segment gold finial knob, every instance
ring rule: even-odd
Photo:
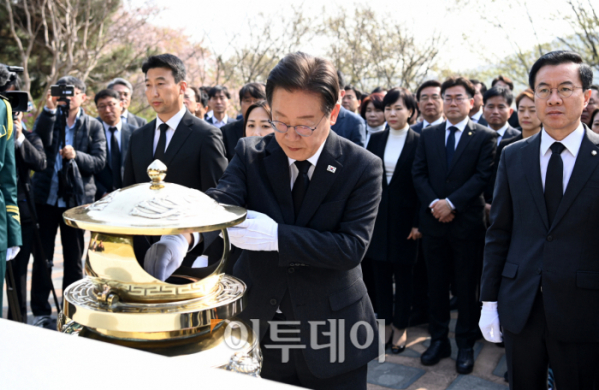
[[[166,175],[167,171],[167,166],[163,163],[160,160],[156,159],[148,166],[147,171],[148,175],[152,181],[152,184],[150,188],[156,190],[164,187],[163,181]]]

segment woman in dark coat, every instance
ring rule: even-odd
[[[374,265],[378,319],[385,319],[385,344],[391,344],[393,353],[400,353],[405,349],[412,294],[412,283],[413,267],[417,258],[417,241],[421,236],[418,230],[418,214],[419,204],[412,180],[411,169],[420,135],[409,128],[409,121],[416,112],[417,104],[411,92],[403,88],[395,88],[390,90],[384,98],[384,110],[388,128],[382,132],[373,134],[369,143],[367,149],[381,158],[384,164],[383,191],[372,239],[366,256]],[[393,294],[393,282],[395,282],[395,294]]]

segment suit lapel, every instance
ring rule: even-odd
[[[474,123],[469,120],[463,131],[452,159],[450,167],[448,169],[448,174],[453,168],[459,159],[459,158],[469,143],[476,133],[475,127],[471,125]]]
[[[156,119],[155,119],[149,123],[143,133],[141,149],[143,151],[142,158],[144,159],[143,164],[144,170],[145,172],[146,167],[154,161],[154,138],[156,130]]]
[[[415,138],[413,130],[409,129],[406,138],[402,151],[398,160],[391,180],[389,184],[390,185],[396,180],[402,170],[404,165],[408,164],[410,162],[408,157],[411,153],[412,149],[416,146],[414,142],[414,138]]]
[[[289,172],[289,160],[282,149],[277,142],[274,136],[272,136],[267,147],[268,155],[263,159],[266,172],[281,211],[284,223],[289,225],[293,225],[295,216],[293,202],[291,192],[291,180]]]
[[[339,137],[335,132],[331,131],[325,142],[325,145],[319,158],[311,179],[310,184],[296,220],[296,226],[306,226],[334,184],[336,180],[342,173],[343,166],[337,159],[339,152]],[[327,170],[329,166],[336,168],[334,173]]]
[[[525,173],[529,187],[533,196],[534,202],[540,214],[546,229],[549,229],[548,216],[544,196],[540,165],[540,142],[541,138],[539,133],[529,138],[522,147],[521,152],[522,169]]]
[[[445,142],[446,128],[446,123],[445,121],[435,129],[434,140],[434,144],[436,145],[437,153],[436,151],[437,156],[440,156],[441,166],[445,173],[449,173],[447,165],[446,148]],[[455,160],[455,154],[454,157]]]
[[[167,147],[164,158],[165,159],[164,163],[168,166],[172,161],[181,147],[185,144],[185,142],[191,133],[191,128],[193,125],[193,121],[190,113],[186,110],[185,114],[176,129]],[[200,146],[198,144],[198,149]]]
[[[129,146],[129,142],[132,130],[133,127],[127,124],[122,123],[121,130],[121,177],[123,177],[126,158],[128,151]]]
[[[595,143],[599,143],[599,137],[592,133],[585,125],[585,132],[574,167],[563,197],[557,211],[551,228],[555,227],[560,220],[565,214],[574,201],[581,190],[583,189],[592,173],[594,172],[599,162],[599,149]],[[592,154],[593,150],[597,153]],[[591,136],[593,141],[590,140]]]

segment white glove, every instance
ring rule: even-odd
[[[20,251],[20,247],[16,246],[14,247],[7,248],[6,257],[6,261],[10,261],[13,260],[17,256]]]
[[[497,302],[483,302],[479,324],[479,328],[480,328],[484,338],[489,342],[498,343],[502,342],[502,334],[500,330],[500,325],[497,308]]]
[[[273,219],[266,215],[252,210],[248,210],[246,220],[240,224],[227,229],[232,244],[239,248],[254,251],[278,251],[278,225]]]
[[[185,237],[181,234],[177,235],[168,235],[162,236],[160,240],[151,246],[144,258],[144,269],[154,277],[163,281],[173,274],[174,271],[179,268],[188,250],[189,245]]]

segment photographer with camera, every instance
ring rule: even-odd
[[[54,245],[58,228],[60,229],[64,260],[63,291],[72,283],[82,278],[82,260],[84,240],[83,231],[69,227],[63,221],[62,214],[69,208],[93,202],[96,191],[94,176],[103,169],[106,161],[106,140],[101,123],[84,112],[81,106],[86,99],[86,87],[83,82],[73,76],[65,76],[59,80],[48,95],[44,109],[37,119],[33,131],[39,135],[43,143],[47,161],[47,168],[33,177],[36,207],[39,219],[42,248],[51,265],[54,251]],[[31,307],[36,325],[48,327],[51,323],[51,308],[48,299],[51,288],[46,272],[34,264],[32,278]]]
[[[20,316],[13,312],[14,308],[9,306],[8,319],[26,322],[27,314],[26,304],[27,268],[35,243],[34,239],[35,235],[34,211],[29,208],[34,206],[30,198],[30,181],[31,171],[40,172],[46,168],[46,158],[41,140],[37,134],[26,130],[23,121],[23,112],[13,112],[13,126],[17,180],[17,198],[21,222],[22,240],[21,250],[11,263],[14,275],[14,284]],[[20,79],[16,77],[5,86],[7,92],[20,91]]]
[[[5,94],[6,85],[17,76],[9,71],[4,65],[0,65],[0,302],[2,302],[4,289],[3,285],[7,261],[13,260],[19,252],[21,244],[21,232],[19,210],[17,204],[17,197],[16,174],[14,150],[14,137],[12,109]]]

